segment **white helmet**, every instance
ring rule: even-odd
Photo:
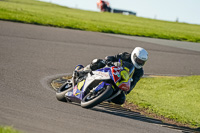
[[[132,52],[131,56],[131,60],[134,66],[138,69],[142,68],[142,67],[148,59],[148,53],[145,49],[140,47],[136,47]]]

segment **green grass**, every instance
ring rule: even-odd
[[[148,37],[157,38],[161,38],[173,40],[189,41],[194,42],[200,42],[200,25],[195,25],[183,23],[169,22],[165,21],[161,21],[133,16],[127,16],[119,14],[105,13],[86,11],[81,10],[73,9],[52,4],[33,0],[0,0],[0,20],[6,20],[18,22],[29,23],[41,25],[52,26],[64,28],[78,29],[83,30],[109,33],[130,35]]]
[[[139,81],[134,90],[128,95],[127,96],[127,101],[133,103],[137,105],[141,108],[144,108],[151,112],[158,114],[158,115],[166,117],[177,121],[184,124],[188,124],[195,127],[200,127],[200,76],[190,76],[188,77],[176,77],[150,78],[144,78]]]
[[[11,127],[7,126],[0,126],[0,133],[20,133],[20,132],[16,130]]]

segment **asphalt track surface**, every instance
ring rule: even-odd
[[[113,55],[125,51],[130,52],[134,47],[139,46],[144,47],[149,53],[149,59],[144,68],[146,74],[171,75],[200,75],[200,52],[166,46],[132,39],[113,36],[107,34],[83,31],[56,28],[9,22],[4,21],[0,21],[0,102],[0,125],[8,125],[28,133],[104,133],[154,133],[185,132],[187,129],[164,123],[158,120],[145,117],[135,112],[132,112],[119,107],[113,107],[108,104],[100,105],[91,109],[82,109],[79,105],[63,103],[56,100],[55,93],[49,84],[55,78],[72,72],[75,65],[80,64],[86,65],[91,62],[93,58],[103,58],[108,55]]]

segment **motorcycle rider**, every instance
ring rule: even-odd
[[[136,47],[132,52],[131,54],[126,52],[120,53],[114,56],[109,56],[105,57],[105,60],[99,59],[94,59],[91,64],[87,65],[84,69],[82,65],[77,65],[75,68],[76,71],[78,71],[77,74],[79,76],[84,75],[88,72],[92,70],[93,71],[102,68],[106,66],[106,62],[118,62],[119,58],[120,59],[123,61],[131,63],[135,66],[135,71],[132,77],[133,81],[132,79],[130,90],[126,93],[128,94],[130,93],[133,88],[134,88],[136,84],[140,79],[143,75],[144,74],[143,67],[143,66],[148,59],[148,53],[145,49],[140,47]],[[115,98],[111,100],[114,103],[122,105],[125,101],[126,98],[124,92],[123,92]],[[84,71],[79,71],[82,69]]]

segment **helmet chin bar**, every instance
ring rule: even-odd
[[[143,67],[139,65],[133,60],[132,64],[133,62],[133,64],[137,69],[141,69]]]

